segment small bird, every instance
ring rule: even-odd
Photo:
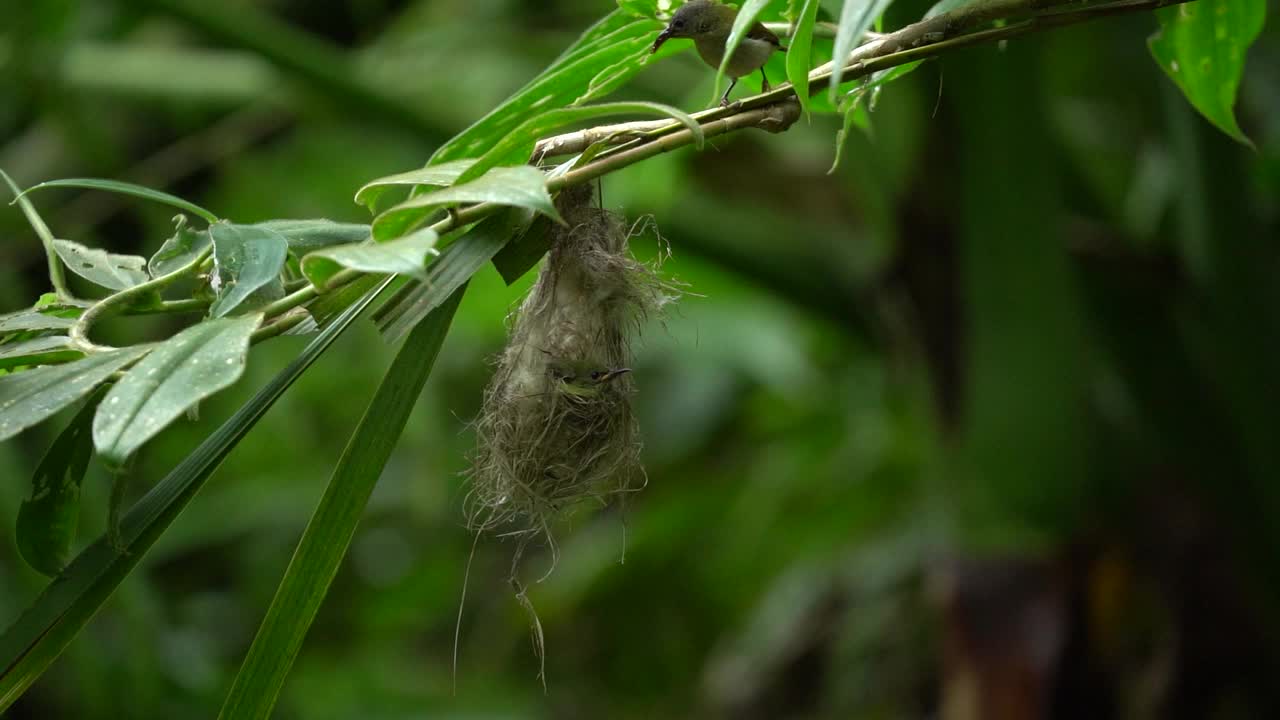
[[[616,368],[610,369],[594,366],[587,361],[562,361],[553,363],[548,367],[552,377],[560,382],[559,388],[567,394],[582,397],[592,397],[598,395],[602,387],[624,375],[631,372],[631,368]]]
[[[709,66],[718,69],[723,59],[727,40],[731,32],[738,10],[713,0],[692,0],[678,9],[667,26],[657,37],[650,52],[654,53],[670,38],[692,38],[699,55]],[[763,91],[769,92],[770,86],[763,67],[773,53],[784,49],[778,36],[757,21],[747,32],[734,52],[726,68],[726,72],[733,80],[720,100],[721,107],[728,105],[728,97],[738,79],[759,69],[761,73]]]

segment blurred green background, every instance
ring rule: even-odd
[[[526,556],[521,569],[546,634],[546,694],[524,616],[507,582],[514,544],[486,537],[476,547],[458,648],[457,697],[451,696],[451,645],[471,540],[461,511],[470,429],[510,312],[533,277],[507,288],[491,268],[473,281],[430,381],[284,691],[277,718],[1276,717],[1280,706],[1280,415],[1280,245],[1280,40],[1273,21],[1251,52],[1237,112],[1257,151],[1232,143],[1196,115],[1147,55],[1154,17],[1136,14],[945,56],[887,88],[872,111],[872,132],[852,134],[840,168],[830,176],[838,118],[816,115],[778,136],[746,132],[639,164],[602,180],[603,205],[636,221],[649,215],[672,249],[662,271],[690,288],[673,314],[646,327],[634,361],[649,487],[622,507],[576,514],[558,527],[555,572],[547,547]],[[184,0],[7,1],[0,30],[0,165],[23,186],[58,177],[101,176],[165,188],[239,222],[312,217],[367,222],[351,196],[366,180],[422,165],[433,149],[530,79],[612,4],[603,0],[340,0],[201,3]],[[336,459],[392,354],[367,321],[344,337],[266,417],[65,655],[9,713],[14,718],[203,718],[216,713]],[[171,233],[171,210],[111,195],[49,190],[33,199],[58,237],[147,256]],[[45,582],[17,558],[11,528],[32,471],[63,422],[50,422],[0,447],[0,620],[11,622]],[[173,466],[306,343],[284,337],[255,348],[246,378],[148,448],[130,470],[133,497]],[[26,307],[46,288],[40,244],[14,206],[0,213],[0,311]],[[711,74],[687,52],[648,68],[618,94],[699,110],[710,96]],[[85,484],[82,541],[104,531],[109,477],[95,464]],[[171,319],[109,325],[120,342],[176,331]],[[930,3],[900,0],[888,15],[892,28],[921,17]],[[659,249],[650,231],[633,248],[650,259]]]

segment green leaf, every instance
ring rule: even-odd
[[[546,177],[540,170],[529,166],[493,168],[479,178],[467,183],[444,188],[412,198],[388,210],[375,219],[373,228],[375,239],[387,240],[401,236],[416,222],[432,210],[467,203],[491,202],[511,206],[527,208],[543,213],[558,221],[562,221],[546,188]]]
[[[68,240],[54,239],[54,250],[70,270],[85,279],[102,287],[114,290],[124,290],[147,281],[149,277],[146,271],[147,259],[138,256],[113,254],[97,248],[90,248]]]
[[[405,335],[495,256],[508,241],[527,227],[528,214],[518,208],[512,208],[488,217],[454,242],[443,249],[440,255],[428,268],[428,279],[424,282],[412,282],[404,287],[375,314],[375,320],[387,341],[396,341]]]
[[[537,216],[522,234],[505,244],[493,258],[493,263],[507,285],[511,285],[535,266],[550,248],[552,220],[544,216]]]
[[[75,322],[74,318],[64,317],[48,314],[37,309],[28,309],[0,316],[0,335],[18,331],[45,330],[58,330],[70,328]]]
[[[727,67],[741,41],[754,23],[759,15],[772,0],[745,0],[738,12],[726,43],[724,55],[715,77],[713,96],[710,102],[714,103],[719,100]]]
[[[32,480],[31,494],[20,506],[16,522],[16,544],[25,561],[35,570],[49,576],[55,575],[65,567],[76,534],[79,512],[80,489],[92,452],[91,422],[97,404],[91,400],[58,436],[37,467]]]
[[[228,719],[269,718],[288,673],[348,549],[369,498],[401,434],[433,366],[465,289],[460,287],[410,334],[383,380],[338,463],[324,493],[305,530],[262,623],[218,717]]]
[[[208,230],[196,231],[187,226],[184,215],[179,217],[175,232],[148,261],[147,267],[152,277],[161,277],[184,267],[193,261],[204,252],[212,241]]]
[[[536,78],[470,127],[437,149],[429,163],[429,167],[452,161],[481,156],[529,118],[548,110],[591,101],[609,94],[645,68],[650,60],[648,50],[660,25],[649,18],[637,18],[622,10],[616,10],[591,27]],[[429,214],[429,210],[409,208],[396,222],[397,227],[389,234],[379,235],[375,226],[375,236],[381,239],[395,237],[416,226]]]
[[[362,242],[370,237],[370,226],[365,224],[347,223],[340,223],[325,219],[286,219],[268,221],[251,225],[247,227],[262,228],[277,232],[287,240],[291,252],[298,256],[317,250],[336,246]]]
[[[893,0],[846,0],[842,10],[833,51],[833,67],[830,82],[830,98],[834,104],[837,100],[837,95],[849,54],[878,17],[888,8]]]
[[[1199,0],[1155,11],[1161,28],[1148,42],[1151,54],[1159,65],[1181,90],[1188,100],[1206,119],[1235,140],[1253,148],[1252,143],[1239,128],[1233,112],[1248,50],[1263,29],[1266,7],[1265,0]]]
[[[49,417],[69,405],[84,397],[113,374],[134,362],[150,350],[152,346],[139,346],[93,355],[65,365],[43,367],[11,375],[0,376],[0,441],[6,440]]]
[[[368,183],[359,189],[355,197],[355,202],[368,208],[371,212],[375,212],[378,199],[387,191],[395,187],[433,186],[442,187],[454,184],[461,175],[474,164],[475,160],[463,159],[430,166],[377,179]]]
[[[214,250],[215,267],[220,284],[217,298],[209,310],[212,317],[222,317],[232,312],[256,291],[278,279],[288,257],[288,241],[282,234],[268,228],[218,223],[210,227]]]
[[[324,293],[304,307],[311,316],[314,325],[309,332],[324,328],[353,304],[357,302],[371,290],[388,279],[384,276],[374,275],[365,275],[351,282]]]
[[[102,537],[80,553],[0,638],[0,714],[10,707],[62,652],[160,536],[187,505],[227,455],[302,373],[344,332],[383,289],[384,285],[347,310],[304,349],[302,353],[138,502],[124,518],[119,533],[125,548],[121,554]],[[0,415],[5,406],[0,399]]]
[[[493,144],[501,139],[534,114],[598,97],[646,67],[648,49],[661,26],[654,20],[633,17],[621,10],[615,10],[587,31],[555,61],[532,81],[481,119],[438,149],[431,159],[432,165],[458,159],[479,157]],[[631,72],[589,93],[592,82],[603,69],[611,68],[628,59],[632,61]]]
[[[95,446],[104,460],[113,465],[121,465],[142,445],[189,409],[204,399],[234,383],[243,372],[251,335],[263,321],[261,313],[242,317],[207,321],[190,327],[162,343],[127,373],[109,392],[100,405],[94,420],[93,433]]]
[[[218,217],[211,212],[191,202],[164,192],[129,183],[112,180],[89,178],[74,178],[50,181],[38,184],[24,191],[20,197],[44,188],[69,187],[99,190],[129,195],[169,205],[202,217],[210,223],[218,222]]]
[[[838,168],[844,153],[844,147],[851,129],[856,126],[869,133],[871,129],[870,118],[870,106],[874,105],[879,93],[885,85],[910,73],[922,65],[925,60],[919,60],[877,72],[868,77],[864,83],[846,97],[839,108],[843,116],[841,129],[837,132],[837,143],[834,161],[827,174],[834,174]],[[870,100],[864,104],[863,100],[870,94]]]
[[[812,35],[820,0],[803,0],[796,23],[796,30],[790,41],[786,56],[786,69],[788,79],[795,89],[796,95],[805,113],[809,112],[810,97],[809,90],[809,75],[811,64]]]
[[[65,336],[57,335],[32,338],[14,342],[0,344],[0,370],[23,366],[33,366],[62,363],[77,359],[81,356],[81,352],[72,348],[69,339]]]
[[[439,237],[431,228],[424,228],[405,237],[381,243],[371,241],[359,244],[340,246],[314,252],[306,256],[302,262],[302,270],[307,279],[318,289],[323,290],[331,277],[344,267],[367,273],[397,274],[426,279],[426,258],[439,253],[434,249]]]

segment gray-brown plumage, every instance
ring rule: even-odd
[[[693,0],[678,9],[667,26],[656,39],[650,53],[656,52],[668,39],[688,38],[693,40],[699,55],[708,66],[718,69],[723,61],[726,44],[738,13],[736,9],[712,0]],[[739,78],[760,69],[763,90],[768,93],[770,86],[763,67],[773,53],[784,49],[778,37],[761,23],[757,22],[750,27],[731,57],[726,67],[726,72],[733,80],[720,100],[722,106],[727,105],[729,95]]]

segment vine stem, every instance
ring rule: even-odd
[[[854,49],[846,59],[843,77],[850,80],[964,47],[999,42],[1033,32],[1092,20],[1100,17],[1146,11],[1195,0],[1120,0],[1081,6],[1077,0],[992,0],[935,16],[883,35],[868,34],[870,40]],[[585,183],[654,156],[693,144],[694,134],[678,122],[650,122],[614,124],[542,139],[537,146],[544,156],[580,152],[594,142],[609,138],[619,143],[582,166],[546,182],[550,192]],[[771,91],[746,98],[732,104],[692,114],[707,138],[749,128],[781,133],[791,126],[801,114],[793,86],[786,82]],[[102,352],[113,348],[93,344],[87,334],[96,321],[198,269],[208,257],[207,252],[177,271],[104,299],[81,316],[70,332],[73,346],[86,352]],[[279,335],[302,321],[302,316],[282,317],[322,294],[359,279],[362,272],[348,269],[335,274],[322,289],[308,285],[263,308],[268,322],[254,335],[255,342]],[[483,203],[457,209],[429,227],[440,235],[475,222],[503,208],[499,203]],[[829,80],[835,67],[830,62],[809,72],[811,93],[821,92],[821,84]],[[198,308],[187,301],[172,303],[173,312]],[[1000,27],[977,28],[998,21],[1013,21]]]
[[[152,293],[157,293],[169,285],[186,276],[197,271],[206,258],[210,257],[213,250],[211,245],[185,265],[165,275],[115,293],[98,302],[81,315],[70,329],[68,334],[72,347],[88,354],[112,351],[114,347],[95,344],[89,338],[89,332],[96,323],[106,317],[124,311],[129,304]],[[185,302],[179,306],[185,311],[190,308]]]
[[[71,293],[67,282],[65,269],[54,247],[54,237],[47,225],[8,174],[0,169],[0,175],[15,195],[15,203],[19,204],[25,216],[42,242],[46,256],[50,282],[59,301],[71,305],[79,306],[83,304]]]

